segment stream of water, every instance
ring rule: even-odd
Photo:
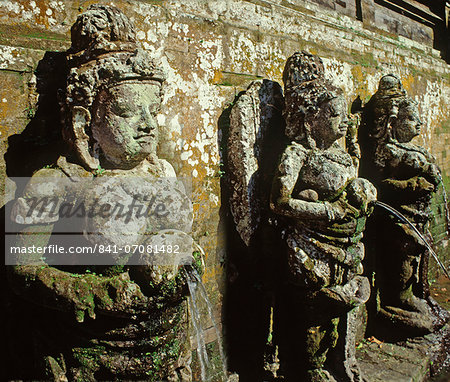
[[[440,169],[439,168],[438,175],[439,179],[442,186],[443,192],[444,204],[446,215],[447,228],[447,232],[450,232],[450,215],[448,203],[448,198],[447,193],[445,187]]]
[[[206,371],[209,367],[209,361],[207,353],[204,335],[202,327],[201,320],[200,312],[198,308],[197,300],[198,296],[197,291],[197,283],[188,276],[187,281],[190,294],[189,301],[189,306],[191,314],[191,320],[196,337],[197,345],[197,353],[199,362],[201,369],[201,375],[202,381],[206,381]]]
[[[197,271],[191,266],[185,266],[186,278],[190,294],[189,301],[189,305],[191,313],[191,319],[197,343],[197,351],[201,372],[201,378],[202,382],[210,381],[213,372],[217,375],[217,370],[213,370],[214,366],[210,361],[208,355],[202,322],[201,306],[206,306],[206,313],[209,317],[216,333],[217,341],[222,368],[221,372],[225,378],[227,374],[226,369],[226,363],[221,340],[221,334],[214,318],[212,305],[209,299],[204,285]]]
[[[395,216],[405,223],[409,225],[413,230],[420,238],[426,246],[436,261],[443,271],[446,276],[450,279],[450,276],[447,270],[438,257],[426,239],[423,235],[404,215],[394,208],[382,202],[378,201],[373,201],[374,204],[383,208],[388,211]]]

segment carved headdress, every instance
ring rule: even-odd
[[[72,45],[67,54],[69,70],[65,95],[62,101],[63,131],[63,136],[77,155],[82,165],[89,169],[96,169],[98,165],[98,154],[93,151],[97,149],[90,130],[91,116],[91,109],[97,96],[101,90],[125,81],[150,81],[162,84],[165,79],[165,75],[148,54],[137,45],[132,25],[128,18],[118,8],[102,5],[91,5],[86,12],[80,15],[71,30]]]
[[[404,110],[410,108],[415,109],[418,105],[407,94],[399,78],[393,74],[389,74],[384,76],[380,79],[378,89],[371,99],[365,107],[365,113],[364,123],[369,137],[377,141],[385,141],[394,138],[392,128],[393,124],[397,119],[400,110]]]
[[[338,95],[342,94],[342,90],[334,86],[324,78],[324,67],[321,58],[307,52],[303,51],[294,53],[287,61],[283,73],[283,79],[285,90],[285,105],[283,114],[286,122],[286,135],[293,140],[305,143],[309,146],[313,146],[309,124],[308,122],[318,114],[323,103],[337,97]]]

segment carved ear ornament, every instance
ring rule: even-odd
[[[399,99],[393,99],[392,102],[390,106],[390,110],[388,110],[389,113],[386,119],[386,129],[390,131],[392,130],[392,125],[397,119],[399,111],[399,107],[400,101]]]
[[[74,106],[72,110],[72,125],[74,138],[73,143],[73,147],[77,155],[84,165],[91,170],[97,169],[99,165],[98,155],[95,152],[91,137],[87,134],[86,129],[90,127],[91,119],[91,115],[88,110],[81,106]]]

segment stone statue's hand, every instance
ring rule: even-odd
[[[348,203],[347,201],[341,198],[336,201],[331,203],[326,203],[326,209],[329,221],[331,222],[342,221],[350,219],[356,219],[359,215],[359,211]]]
[[[435,191],[436,185],[433,184],[423,177],[417,177],[415,187],[418,190],[427,192],[431,192]]]
[[[371,203],[377,200],[377,191],[373,184],[367,180],[363,178],[356,178],[348,185],[346,190],[349,203],[360,211],[362,215],[368,215]]]
[[[438,166],[433,163],[431,163],[426,166],[425,176],[429,182],[433,184],[436,188],[438,186],[441,181],[441,175]],[[433,190],[430,191],[434,191],[434,188]]]
[[[388,190],[393,190],[401,192],[405,191],[408,195],[411,193],[416,197],[435,191],[436,186],[432,183],[426,178],[421,176],[416,176],[405,180],[391,179],[386,179],[382,181],[382,185],[388,187]]]

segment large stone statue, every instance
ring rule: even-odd
[[[357,308],[369,298],[370,288],[368,279],[362,276],[363,269],[364,247],[360,241],[371,201],[376,200],[376,191],[370,182],[357,177],[358,148],[352,135],[347,133],[348,124],[346,103],[342,91],[325,80],[323,63],[319,57],[303,52],[296,53],[288,59],[284,72],[285,93],[284,98],[279,84],[267,80],[254,82],[239,96],[231,110],[228,146],[228,176],[230,184],[230,209],[242,243],[246,246],[248,252],[241,251],[236,262],[236,272],[244,272],[246,265],[250,269],[247,273],[253,284],[263,288],[258,307],[260,314],[253,326],[263,326],[267,319],[265,338],[257,338],[256,343],[265,343],[265,370],[272,376],[282,375],[288,380],[317,381],[362,381],[355,356],[355,332],[357,328]],[[336,140],[347,135],[352,155],[341,147]],[[260,295],[249,287],[249,301]],[[271,309],[273,313],[270,318],[262,315]],[[246,293],[241,287],[239,294]]]
[[[381,78],[378,90],[364,108],[363,124],[360,130],[362,148],[361,171],[376,185],[379,192],[379,200],[391,206],[402,214],[426,237],[428,223],[430,219],[430,205],[432,196],[440,182],[439,171],[431,154],[422,147],[411,143],[412,139],[419,135],[422,123],[418,115],[417,105],[407,94],[398,77],[391,74]],[[367,238],[378,293],[376,307],[379,318],[383,319],[384,334],[400,338],[413,335],[422,335],[433,331],[447,320],[445,312],[430,298],[428,290],[428,250],[423,241],[408,224],[384,211],[377,210],[369,226]]]
[[[78,18],[72,29],[72,45],[67,55],[69,67],[66,90],[62,98],[63,135],[69,147],[68,153],[60,157],[54,165],[36,172],[12,209],[12,219],[22,227],[16,244],[27,248],[32,245],[45,246],[59,237],[52,234],[60,223],[58,215],[45,208],[38,214],[28,213],[36,198],[55,197],[57,206],[76,200],[86,209],[109,205],[133,203],[149,201],[153,195],[169,209],[175,205],[177,210],[163,215],[164,225],[149,226],[148,213],[131,214],[126,221],[106,218],[107,207],[101,212],[77,221],[80,225],[74,245],[98,246],[112,250],[117,258],[90,265],[52,266],[39,255],[35,258],[21,256],[9,272],[10,284],[23,303],[18,311],[34,316],[30,324],[31,337],[29,347],[34,350],[35,373],[31,379],[94,381],[99,380],[189,380],[190,350],[187,346],[186,280],[181,271],[182,260],[162,264],[154,260],[140,262],[147,265],[129,265],[133,256],[146,256],[154,245],[182,245],[191,238],[182,231],[189,232],[192,215],[189,200],[181,183],[173,182],[169,189],[146,182],[149,177],[175,177],[171,164],[157,157],[158,129],[155,116],[160,104],[164,75],[147,54],[137,46],[133,29],[127,17],[115,7],[93,5]],[[63,232],[77,232],[73,227],[63,227]],[[91,183],[100,180],[97,188],[86,188]],[[81,264],[70,258],[63,264]],[[129,249],[133,247],[144,249],[134,254]]]
[[[303,52],[295,54],[288,59],[284,72],[286,134],[291,141],[282,155],[272,189],[271,209],[285,220],[283,233],[287,246],[286,283],[279,300],[284,300],[283,322],[279,327],[287,331],[280,340],[280,358],[283,352],[287,362],[286,377],[309,381],[358,381],[362,380],[354,355],[356,322],[350,311],[366,302],[370,293],[369,280],[361,275],[363,271],[361,262],[364,257],[364,245],[360,242],[369,210],[369,204],[376,199],[376,190],[370,182],[357,176],[357,158],[353,158],[336,141],[346,135],[348,124],[346,103],[341,90],[333,86],[325,80],[323,64],[319,57]],[[331,353],[338,343],[339,335],[343,335],[343,346],[338,348],[336,358],[330,363]],[[338,333],[339,320],[345,322],[343,331]]]

